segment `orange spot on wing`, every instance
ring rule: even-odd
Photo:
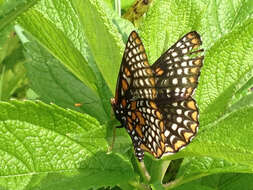
[[[143,144],[141,144],[140,147],[141,149],[147,152],[152,153],[148,147],[147,147]]]
[[[144,125],[145,123],[145,121],[141,113],[142,112],[137,111],[139,112],[136,112],[136,114],[138,118],[141,125]]]
[[[156,114],[157,118],[161,120],[162,118],[162,116],[160,112],[158,111],[156,111]]]
[[[195,68],[191,68],[190,71],[193,73],[197,73],[198,69],[196,66]]]
[[[197,115],[198,115],[197,111],[194,111],[191,116],[193,120],[197,121]]]
[[[74,106],[77,107],[81,107],[83,105],[80,103],[75,103]]]
[[[124,71],[127,77],[128,75],[128,78],[131,74],[127,67],[125,67]]]
[[[131,123],[126,124],[128,125],[128,128],[131,132],[133,129],[133,127]]]
[[[149,65],[147,61],[144,61],[144,63],[146,66],[150,66]]]
[[[136,118],[136,114],[132,112],[131,118],[133,119],[131,120],[135,120]]]
[[[187,103],[187,107],[193,110],[196,110],[195,102],[192,100],[188,102]]]
[[[156,152],[155,155],[156,153],[155,157],[159,158],[159,156],[160,158],[163,153],[162,150],[158,147]]]
[[[163,152],[165,149],[165,145],[162,141],[161,144],[161,148]]]
[[[143,59],[146,59],[147,57],[145,53],[142,54]],[[143,50],[144,52],[144,49]]]
[[[152,101],[149,102],[150,106],[154,109],[158,109],[157,108],[156,104]]]
[[[124,109],[126,106],[126,100],[124,99],[123,98],[121,103]]]
[[[152,71],[149,67],[147,70],[146,68],[146,72],[150,75],[152,75]]]
[[[197,124],[195,123],[196,124],[191,124],[190,127],[194,133],[196,132]]]
[[[186,142],[189,142],[189,140],[194,134],[190,132],[185,132],[184,134],[183,132],[184,139],[185,137]]]
[[[165,138],[164,134],[161,134],[162,141],[165,142]]]
[[[136,38],[135,40],[136,44],[140,44],[141,42],[139,38]]]
[[[179,140],[175,143],[174,148],[175,146],[175,150],[177,150],[186,144],[184,141]]]
[[[194,61],[195,66],[196,65],[200,65],[201,64],[201,60],[199,59],[198,59]]]
[[[122,86],[124,91],[126,91],[128,89],[128,85],[126,80],[122,79]]]
[[[187,90],[187,95],[190,95],[192,92],[193,90],[190,86]]]
[[[192,84],[193,83],[197,81],[196,80],[194,77],[190,77],[189,80]]]
[[[153,99],[154,97],[155,99],[157,92],[153,87],[152,92]]]
[[[131,110],[136,110],[136,101],[132,101],[134,102],[131,102]]]
[[[136,125],[136,128],[135,129],[138,134],[141,138],[143,138],[142,129],[141,131],[141,126],[140,125]]]
[[[137,36],[136,32],[132,32],[131,36],[135,39]]]
[[[155,86],[155,81],[153,77],[149,78],[150,81],[152,86]]]
[[[162,121],[160,121],[159,125],[162,132],[164,132],[164,122]]]
[[[141,45],[140,44],[139,49],[142,53],[144,51],[144,47],[145,46]],[[145,56],[146,56],[146,55],[145,54]]]
[[[132,123],[132,119],[129,117],[127,117],[128,122],[131,123]]]
[[[190,41],[194,44],[199,44],[199,40],[196,38],[195,38]]]
[[[173,151],[175,150],[170,147],[166,147],[165,150],[165,152],[175,152]]]
[[[155,74],[159,76],[162,75],[164,72],[165,71],[160,68],[157,68],[155,72],[157,73]]]
[[[192,39],[194,37],[193,33],[189,33],[187,36],[188,39]]]

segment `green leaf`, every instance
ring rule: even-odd
[[[75,7],[78,11],[80,20],[83,25],[83,30],[89,46],[95,61],[99,69],[112,92],[116,91],[115,90],[116,82],[123,53],[123,49],[124,45],[120,32],[121,30],[127,37],[132,29],[132,25],[130,23],[128,24],[124,21],[126,27],[121,29],[120,31],[117,29],[119,21],[124,19],[118,19],[118,16],[105,6],[107,5],[101,1],[97,0],[93,1],[89,0],[83,1],[78,0],[74,0]]]
[[[218,41],[206,52],[203,69],[202,70],[196,97],[201,113],[200,121],[202,126],[216,120],[223,115],[225,111],[231,104],[232,98],[234,93],[239,90],[243,86],[238,86],[239,84],[244,85],[240,82],[242,77],[245,82],[251,79],[251,75],[247,74],[252,72],[253,66],[253,19],[249,19],[239,26],[230,33],[223,37]]]
[[[108,146],[105,139],[106,133],[105,127],[100,125],[94,118],[74,111],[62,109],[55,105],[47,105],[37,101],[36,103],[29,101],[24,102],[12,101],[9,103],[0,103],[0,137],[1,146],[0,150],[1,158],[1,165],[0,187],[8,189],[87,189],[105,186],[112,186],[124,181],[130,179],[134,176],[132,168],[128,161],[119,155],[115,154],[106,154]]]
[[[244,22],[253,15],[253,1],[249,0],[240,1],[234,0],[228,0],[224,1],[220,0],[216,1],[212,0],[209,0],[209,3],[207,9],[206,9],[202,20],[201,21],[201,32],[203,35],[203,45],[205,49],[211,48],[213,44],[225,35],[231,31],[237,26]]]
[[[39,1],[37,0],[20,0],[18,1],[8,1],[4,3],[0,6],[0,30],[7,26],[11,23],[19,16],[26,11],[31,7],[37,3]]]
[[[1,77],[0,84],[0,100],[7,100],[15,96],[16,98],[19,96],[18,89],[26,88],[27,81],[26,80],[26,71],[23,65],[23,63],[25,60],[23,53],[23,47],[22,47],[18,38],[13,29],[13,25],[10,25],[2,30],[1,29],[0,36],[0,44],[2,45],[0,48],[0,79]]]
[[[93,91],[86,86],[72,74],[51,55],[44,49],[34,42],[25,43],[26,52],[27,56],[29,55],[30,61],[25,64],[28,71],[28,77],[30,81],[31,88],[40,96],[40,99],[47,103],[54,103],[65,108],[69,108],[75,110],[86,113],[94,117],[98,120],[103,123],[110,119],[103,108],[103,103],[101,98]],[[76,102],[82,104],[78,107],[75,106]]]
[[[176,186],[180,185],[182,183],[186,183],[199,178],[214,174],[223,173],[234,173],[238,172],[243,173],[252,173],[253,171],[253,167],[251,166],[245,165],[238,163],[234,163],[221,159],[217,159],[209,157],[192,157],[190,158],[185,158],[181,168],[177,176],[177,181]],[[169,187],[173,188],[173,184]]]
[[[22,27],[38,40],[46,48],[65,66],[78,78],[86,85],[90,88],[97,92],[96,86],[94,85],[95,81],[95,76],[92,70],[85,59],[65,33],[61,30],[53,23],[39,12],[35,10],[29,10],[18,20]]]
[[[100,99],[92,102],[91,104],[89,100],[84,99],[84,97],[80,100],[81,97],[79,95],[75,96],[75,97],[79,96],[76,102],[69,103],[68,99],[64,106],[73,107],[74,103],[79,103],[84,104],[86,110],[90,111],[85,113],[95,112],[98,111],[96,114],[97,117],[100,113],[101,115],[98,119],[103,122],[109,118],[111,110],[110,105],[110,101],[108,101],[112,96],[111,92],[108,87],[104,80],[95,63],[91,53],[81,29],[81,25],[76,13],[71,2],[66,1],[62,1],[55,4],[50,1],[42,1],[36,8],[40,10],[43,14],[47,18],[53,23],[57,23],[56,27],[61,29],[66,37],[66,38],[70,39],[73,44],[76,48],[75,51],[79,51],[86,60],[88,65],[92,70],[95,76],[96,80],[94,81],[96,86],[97,92]],[[102,107],[107,115],[107,119],[104,117],[104,113],[99,111]],[[49,95],[52,93],[46,94],[46,91],[42,97],[49,99],[53,97],[44,97]],[[60,60],[50,51],[47,53],[52,55],[56,60]],[[80,69],[81,65],[76,67],[76,63],[73,67],[78,70]],[[88,76],[84,75],[83,77],[89,80]],[[97,109],[101,102],[102,104],[101,108]],[[89,92],[91,91],[86,88],[89,94],[95,94]],[[30,80],[33,81],[33,79],[30,74]],[[86,93],[83,91],[76,94]],[[27,42],[27,38],[22,41]],[[62,102],[57,102],[57,101],[55,103],[60,103],[62,106]],[[90,109],[93,105],[95,109]],[[97,95],[94,95],[94,97],[96,100]],[[73,26],[75,26],[75,30],[72,29]],[[89,106],[86,105],[88,101]],[[41,25],[37,26],[41,28]],[[39,43],[43,45],[41,41]],[[83,68],[85,71],[86,67]],[[64,18],[69,18],[67,20]],[[52,77],[57,77],[56,75]],[[66,103],[70,105],[67,106]],[[37,76],[31,75],[35,77]],[[40,87],[36,89],[38,90]],[[76,90],[78,91],[78,87]]]
[[[216,189],[223,190],[238,190],[236,189],[244,190],[248,190],[253,184],[252,182],[253,176],[252,174],[238,174],[232,173],[230,174],[224,174],[214,175],[202,178],[202,179],[189,183],[188,183],[177,188],[174,189],[177,190],[186,190],[184,189],[191,190],[201,189],[206,190],[218,190]]]
[[[194,30],[198,30],[200,26],[200,20],[202,16],[205,5],[195,0],[174,0],[170,1],[164,0],[159,1],[155,1],[153,6],[149,10],[146,17],[140,27],[140,33],[143,40],[144,45],[148,55],[150,64],[154,64],[155,60],[159,58],[161,54],[165,51],[179,39],[183,35],[188,32]]]

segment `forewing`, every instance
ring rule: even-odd
[[[119,73],[115,98],[116,104],[120,100],[127,98],[127,100],[142,98],[146,98],[153,99],[157,92],[154,90],[155,82],[152,71],[148,63],[147,56],[143,45],[140,38],[137,33],[138,32],[133,31],[129,36],[124,53]]]
[[[194,31],[189,33],[184,36],[179,40],[160,57],[152,66],[156,83],[156,88],[158,92],[157,96],[161,99],[181,100],[186,99],[191,96],[195,89],[197,85],[198,79],[200,73],[200,69],[204,58],[200,53],[204,50],[199,48],[202,43],[199,34]]]

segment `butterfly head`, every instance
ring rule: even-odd
[[[118,104],[116,102],[115,98],[111,98],[111,105],[113,109],[116,119],[120,121],[120,123],[124,126],[126,122],[126,118],[124,114],[124,108]]]

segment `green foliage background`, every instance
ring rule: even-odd
[[[232,189],[249,190],[253,185],[253,143],[252,139],[253,133],[253,55],[253,1],[249,0],[153,0],[148,11],[136,26],[116,14],[114,1],[106,0],[73,0],[69,1],[33,0],[6,1],[2,0],[0,4],[0,82],[0,121],[0,189],[55,189],[122,189],[126,190],[139,189],[172,189],[181,190],[185,189],[220,190]],[[201,34],[205,53],[205,59],[195,96],[200,110],[200,127],[198,135],[186,149],[172,156],[156,160],[149,156],[144,157],[151,178],[149,182],[145,179],[134,157],[130,139],[123,128],[117,130],[116,143],[112,151],[108,150],[112,140],[112,129],[117,123],[113,118],[109,100],[114,94],[118,72],[126,40],[131,30],[137,30],[141,36],[151,64],[168,48],[188,31],[196,30]],[[170,161],[184,158],[175,180],[165,186],[161,182]],[[122,11],[126,11],[133,1],[121,1]],[[81,107],[75,107],[76,103],[81,103]],[[11,98],[20,99],[7,101]],[[19,100],[24,98],[28,101]]]

